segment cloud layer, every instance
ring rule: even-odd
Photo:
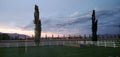
[[[87,34],[91,34],[91,17],[92,11],[89,12],[84,14],[80,14],[79,12],[75,12],[72,14],[61,17],[49,18],[41,18],[42,24],[42,32],[51,32],[60,34],[64,34],[68,35],[69,34],[77,35],[81,34],[82,35]],[[113,8],[115,9],[103,10],[96,11],[96,17],[98,20],[98,34],[120,34],[119,30],[120,32],[120,8]],[[31,23],[23,28],[27,29],[32,30],[34,29],[34,25],[32,21]]]

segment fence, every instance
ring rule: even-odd
[[[111,47],[115,47],[113,48],[120,47],[120,42],[114,41],[99,41],[95,42],[91,41],[85,41],[71,40],[56,40],[58,41],[52,40],[44,40],[40,42],[40,46],[53,45],[62,45],[75,46],[85,45],[88,46],[93,45],[98,46]],[[7,41],[0,42],[0,47],[18,47],[31,46],[35,46],[35,45],[34,41],[30,40],[31,41],[27,40],[29,41],[19,41],[13,40],[15,41],[11,41],[7,42]]]

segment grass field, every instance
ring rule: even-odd
[[[88,47],[81,47],[83,48],[79,47],[75,47],[61,46],[42,46],[40,47],[29,47],[27,48],[27,52],[25,52],[25,48],[24,47],[14,48],[0,48],[0,57],[111,57],[109,56],[113,57],[120,56],[120,48],[112,48],[98,47],[92,47],[86,48]]]

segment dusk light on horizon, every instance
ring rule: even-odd
[[[0,0],[0,32],[7,33],[14,33],[23,34],[31,36],[34,35],[34,22],[33,24],[34,16],[34,7],[36,3],[39,7],[40,14],[40,18],[42,23],[42,37],[44,37],[47,33],[50,37],[53,33],[55,36],[59,35],[64,36],[62,35],[66,35],[68,36],[69,34],[74,35],[87,35],[91,34],[91,18],[92,10],[96,10],[96,17],[98,20],[98,34],[120,34],[120,5],[120,0],[85,0],[11,0]]]
[[[120,0],[0,0],[0,57],[120,57]]]

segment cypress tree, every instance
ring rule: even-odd
[[[35,5],[34,20],[35,28],[35,42],[36,46],[39,46],[41,35],[41,20],[39,18],[39,10],[37,5]]]
[[[96,18],[95,14],[95,10],[93,10],[92,17],[92,41],[97,41],[97,26],[98,20]]]

